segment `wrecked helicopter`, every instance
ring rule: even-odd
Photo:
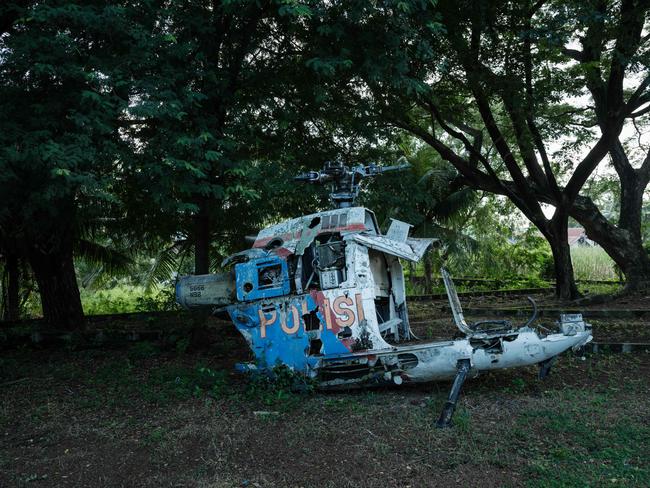
[[[467,323],[452,280],[446,270],[441,270],[455,324],[461,333],[455,338],[445,341],[422,341],[410,329],[402,260],[418,262],[436,239],[409,237],[409,224],[394,219],[384,235],[372,210],[354,205],[362,180],[390,171],[405,169],[406,165],[384,167],[376,165],[349,167],[340,162],[329,162],[322,169],[297,176],[296,181],[332,185],[331,199],[337,208],[288,220],[261,230],[251,248],[228,257],[222,264],[229,272],[179,277],[176,284],[176,301],[186,309],[209,308],[215,313],[227,314],[249,345],[257,362],[249,367],[269,372],[279,364],[314,380],[322,389],[345,388],[389,384],[397,385],[455,379],[437,426],[449,426],[463,381],[485,371],[538,364],[541,378],[548,373],[553,361],[566,350],[579,348],[591,340],[591,328],[578,314],[560,316],[557,333],[544,332],[532,326],[536,316],[535,303],[533,316],[522,326],[513,326],[508,320]]]

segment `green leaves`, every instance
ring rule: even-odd
[[[298,0],[281,0],[281,5],[278,10],[279,16],[287,16],[297,18],[311,18],[313,13],[311,8]]]
[[[208,150],[207,152],[206,150],[205,156],[206,160],[211,162],[215,162],[219,161],[222,157],[224,152],[212,150]]]
[[[71,173],[69,169],[63,168],[54,168],[50,171],[52,171],[52,175],[57,176],[61,176],[65,177],[70,176]]]
[[[337,70],[343,68],[343,69],[352,67],[353,61],[349,59],[327,58],[328,59],[320,58],[313,58],[306,61],[306,66],[310,68],[315,72],[326,76],[332,76],[336,74]]]

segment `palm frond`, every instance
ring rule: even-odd
[[[475,190],[468,188],[463,188],[453,193],[452,193],[445,198],[438,202],[433,211],[437,216],[440,219],[444,221],[458,214],[469,206],[475,202]]]
[[[97,269],[101,268],[101,272],[112,274],[112,275],[125,274],[130,271],[134,261],[130,251],[120,249],[85,239],[78,239],[76,243],[75,254],[90,264],[94,264]]]
[[[159,287],[161,283],[171,279],[181,266],[183,261],[191,250],[191,242],[186,239],[182,239],[176,241],[171,245],[161,250],[153,259],[144,281],[146,291]]]

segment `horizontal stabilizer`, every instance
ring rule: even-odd
[[[192,309],[209,308],[231,304],[236,300],[236,293],[234,272],[227,273],[183,276],[179,278],[176,284],[176,300],[179,305],[186,309]]]

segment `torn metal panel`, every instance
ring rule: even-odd
[[[254,248],[264,248],[272,241],[282,242],[282,247],[295,249],[298,242],[301,238],[303,229],[308,226],[316,219],[320,219],[320,228],[317,234],[326,233],[337,233],[362,232],[377,233],[376,219],[370,211],[362,207],[349,207],[351,208],[337,209],[313,214],[288,220],[260,231],[253,245]]]
[[[241,301],[249,301],[282,296],[287,295],[290,290],[290,279],[286,260],[282,259],[276,255],[259,259],[255,259],[245,263],[239,263],[235,265],[237,299]]]
[[[309,222],[305,221],[301,230],[300,236],[295,245],[295,254],[299,255],[303,255],[305,249],[311,245],[322,229],[322,217],[315,217]]]
[[[408,239],[404,242],[396,241],[384,236],[376,235],[352,234],[350,238],[359,243],[371,249],[390,254],[394,256],[414,262],[418,262],[435,239],[431,238],[423,239]]]
[[[231,264],[245,262],[254,259],[266,257],[268,256],[268,252],[262,249],[252,248],[254,249],[248,249],[234,254],[224,259],[221,263],[221,267],[224,268]]]
[[[406,242],[410,246],[413,251],[415,255],[419,256],[418,261],[422,258],[429,248],[430,246],[435,245],[439,242],[439,239],[431,238],[417,238],[409,237]]]
[[[410,229],[412,225],[405,222],[400,221],[396,219],[391,219],[391,224],[386,234],[386,237],[392,240],[400,242],[406,242]]]
[[[348,206],[355,190],[354,183],[343,185],[342,177],[351,173],[339,164],[327,167],[326,178],[335,179],[346,192],[336,194],[341,208],[289,220],[260,231],[252,249],[230,256],[223,265],[236,264],[230,273],[180,278],[177,283],[177,302],[186,308],[208,307],[228,314],[255,354],[257,371],[266,372],[281,364],[316,381],[321,388],[346,388],[387,384],[398,385],[456,378],[458,386],[450,395],[450,402],[455,403],[464,377],[473,377],[483,371],[538,364],[544,376],[548,373],[554,358],[568,349],[582,346],[591,340],[591,327],[578,315],[563,315],[558,323],[559,332],[541,334],[532,327],[537,313],[520,327],[498,319],[467,324],[452,280],[446,270],[441,271],[447,290],[453,318],[462,335],[453,340],[429,342],[416,339],[410,331],[402,260],[419,261],[435,238],[416,239],[408,237],[408,224],[394,220],[386,236],[381,235],[374,214],[365,208]],[[378,169],[367,167],[368,171],[355,168],[354,175],[370,175]],[[446,423],[454,409],[450,407],[440,416]]]

